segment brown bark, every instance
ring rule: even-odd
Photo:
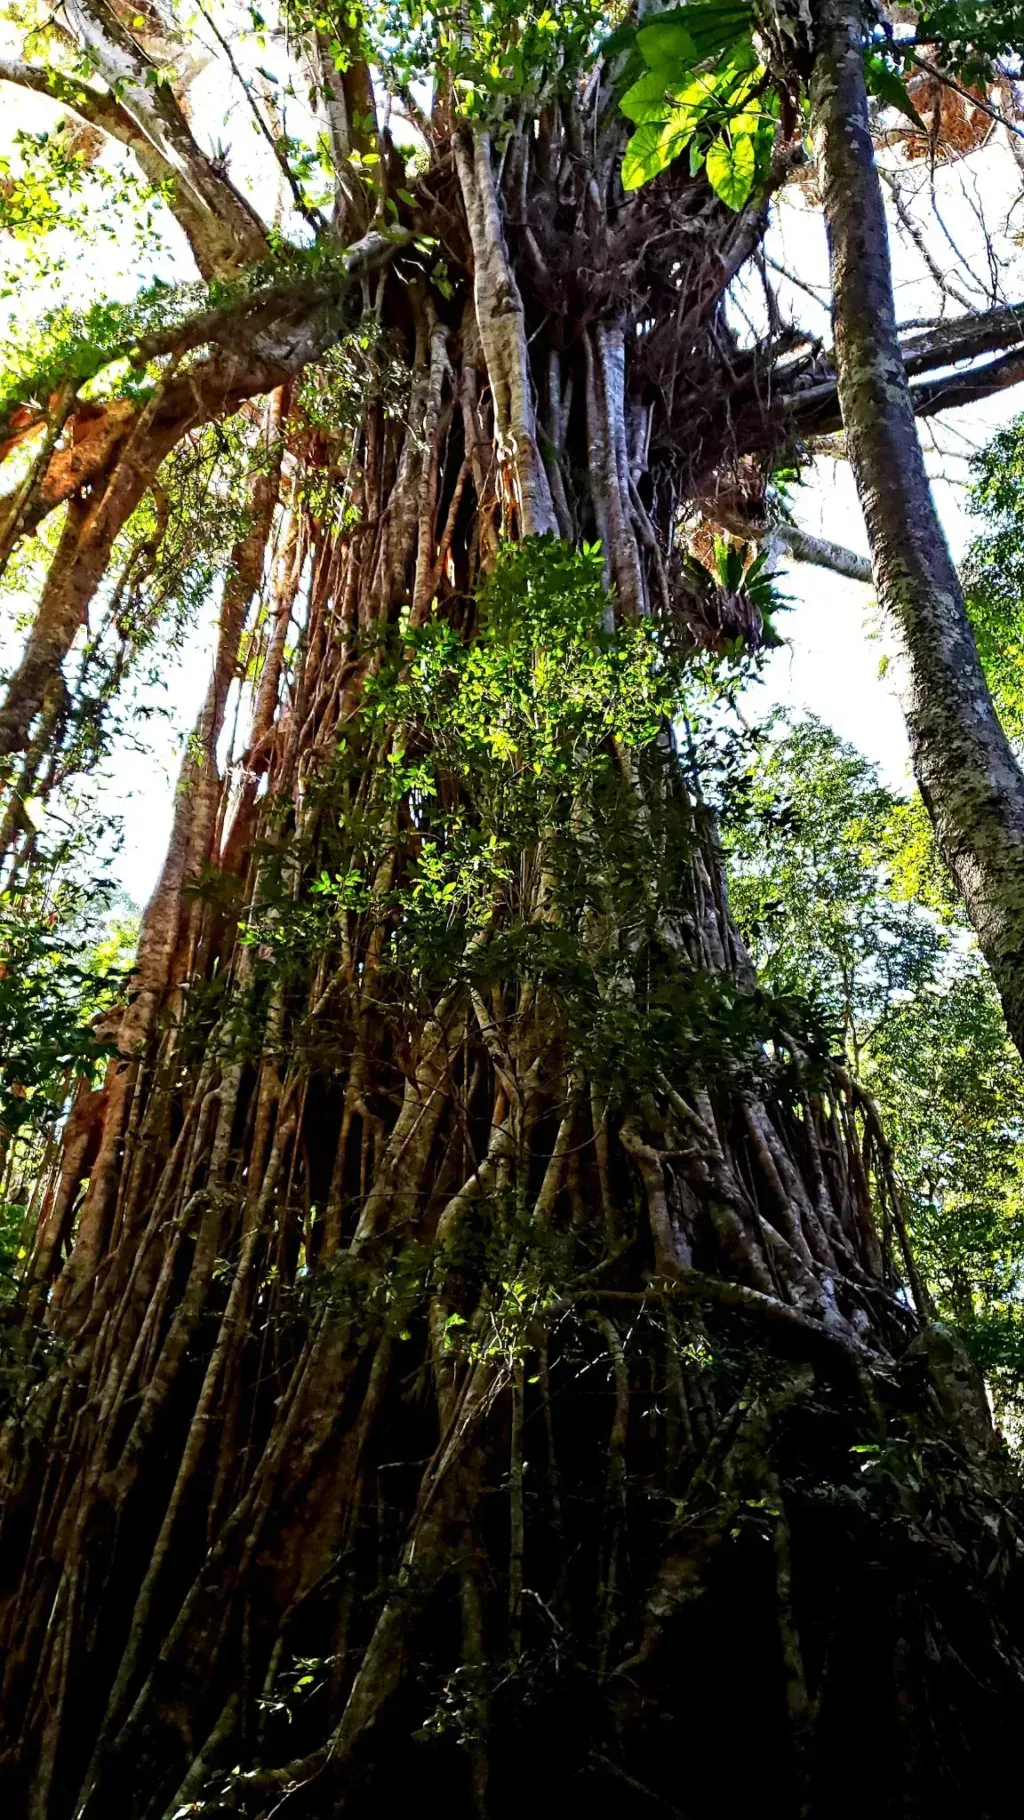
[[[180,767],[170,841],[161,874],[142,918],[135,971],[129,988],[131,1001],[116,1031],[119,1058],[109,1066],[97,1147],[79,1217],[74,1253],[54,1289],[54,1303],[62,1305],[62,1322],[71,1331],[82,1295],[90,1295],[113,1215],[127,1123],[141,1055],[172,980],[176,950],[184,944],[183,964],[187,969],[190,917],[182,892],[196,883],[210,858],[222,785],[216,761],[229,687],[234,677],[246,614],[259,585],[280,482],[283,413],[288,405],[281,392],[272,396],[265,415],[266,471],[258,473],[250,491],[250,527],[236,550],[223,588],[217,642],[208,692]]]

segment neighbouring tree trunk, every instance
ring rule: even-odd
[[[879,604],[901,656],[897,678],[910,738],[913,767],[944,858],[959,888],[1000,993],[1011,1035],[1024,1054],[1024,778],[999,721],[983,674],[959,581],[934,504],[914,419],[914,403],[897,334],[886,221],[870,132],[862,53],[864,13],[859,0],[823,0],[816,6],[811,94],[814,138],[830,249],[835,356],[847,450],[866,519]]]
[[[617,179],[620,128],[598,82],[492,137],[445,121],[420,200],[442,252],[374,276],[377,352],[347,389],[329,360],[297,389],[274,495],[255,498],[251,530],[275,561],[241,545],[224,597],[215,673],[177,805],[172,854],[143,924],[138,970],[104,1091],[79,1094],[9,1335],[0,1527],[4,1798],[29,1820],[371,1816],[423,1805],[479,1820],[588,1803],[621,1816],[779,1814],[998,1815],[1023,1691],[1020,1514],[980,1387],[951,1335],[932,1323],[909,1257],[887,1148],[870,1104],[783,1004],[765,1004],[731,921],[713,824],[666,728],[636,731],[620,659],[646,617],[658,616],[660,665],[759,631],[749,600],[692,585],[679,530],[684,509],[732,470],[744,419],[762,450],[783,431],[762,405],[762,368],[730,335],[723,292],[762,215],[734,216],[683,166],[627,201]],[[222,782],[213,770],[243,609],[260,567],[269,576],[246,650],[248,737]],[[300,370],[276,352],[243,385],[240,343],[222,409]],[[516,608],[538,628],[527,667],[500,691],[502,636],[515,639]],[[609,584],[583,650],[571,624],[594,605],[594,544]],[[593,674],[606,678],[598,723],[574,719]]]

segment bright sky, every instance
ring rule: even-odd
[[[752,693],[748,711],[757,716],[776,702],[818,715],[881,767],[888,783],[901,787],[907,776],[907,743],[891,676],[878,676],[884,649],[869,589],[813,567],[790,566],[783,584],[794,605],[781,626],[790,643],[770,658],[763,683]],[[932,258],[977,309],[1024,298],[1024,262],[1015,237],[1024,227],[1018,171],[998,137],[970,161],[937,171],[933,196],[923,165],[914,217],[926,231]],[[213,606],[176,662],[168,665],[162,699],[173,711],[172,723],[150,722],[148,755],[121,753],[111,765],[109,797],[123,818],[125,841],[114,868],[131,897],[142,904],[156,881],[169,830],[173,788],[181,745],[205,691],[214,620]],[[828,341],[827,258],[821,217],[798,194],[783,199],[768,241],[769,258],[796,276],[797,286],[777,276],[784,311]],[[1024,407],[1024,388],[958,413],[925,430],[940,509],[955,555],[962,550],[971,530],[961,505],[966,456]],[[850,471],[844,462],[821,459],[792,500],[797,520],[806,529],[866,553],[866,537]],[[226,141],[237,148],[231,169],[269,215],[276,180],[266,166],[266,146],[253,136],[234,99],[212,92]],[[893,249],[899,318],[904,322],[939,315],[942,300],[919,252],[901,234],[894,234]],[[4,84],[0,156],[19,128],[37,131],[55,122],[54,106]],[[139,281],[138,262],[116,243],[77,280],[121,297],[131,296]],[[166,250],[148,260],[148,273],[191,278],[191,266],[173,222],[168,224]],[[36,313],[23,288],[7,303],[8,320]],[[210,71],[195,84],[196,118],[203,118]],[[751,317],[763,315],[753,278],[746,299]],[[50,290],[39,293],[39,312],[55,300]],[[994,265],[986,251],[985,229],[997,252]],[[68,295],[75,296],[76,273],[71,272]],[[946,303],[948,314],[960,314],[961,305]]]
[[[787,565],[783,587],[794,605],[778,625],[788,645],[769,656],[764,681],[750,694],[752,714],[776,704],[816,715],[878,765],[890,787],[905,788],[909,774],[908,743],[902,714],[895,691],[895,668],[883,679],[879,673],[883,655],[894,655],[881,627],[871,591],[863,585],[805,564]],[[821,459],[793,504],[801,528],[868,555],[867,536],[850,468],[844,461]],[[1024,410],[1024,388],[951,414],[945,420],[980,445]],[[938,470],[953,468],[950,460],[934,457],[929,461],[942,520],[954,557],[960,557],[972,533],[972,521],[963,508],[963,486],[935,477]]]
[[[764,683],[751,693],[751,713],[775,703],[815,714],[880,766],[889,785],[903,788],[909,776],[908,743],[895,689],[898,673],[894,664],[883,681],[878,672],[883,655],[892,658],[869,588],[808,565],[789,565],[783,585],[794,605],[779,627],[790,643],[770,657]],[[978,310],[1024,299],[1024,260],[1015,239],[1024,227],[1020,175],[1006,145],[997,137],[969,160],[937,172],[933,196],[926,166],[917,166],[921,193],[912,216],[926,233],[929,250],[943,274]],[[968,457],[1024,409],[1023,386],[922,425],[922,438],[942,520],[955,559],[961,557],[974,524],[963,507]],[[802,528],[868,555],[866,532],[850,467],[842,460],[820,459],[791,503]],[[768,238],[767,255],[827,301],[828,262],[822,218],[807,206],[783,200]],[[941,297],[918,251],[895,224],[891,238],[898,317],[904,323],[940,314]],[[814,324],[815,304],[781,278],[780,290],[797,320]],[[824,307],[819,312],[820,334],[830,341]],[[947,313],[956,317],[962,307],[947,302]],[[989,263],[986,234],[997,263]]]

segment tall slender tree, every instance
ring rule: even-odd
[[[1,1607],[7,1799],[29,1817],[364,1814],[424,1798],[478,1816],[587,1798],[622,1813],[860,1812],[850,1761],[870,1764],[872,1801],[891,1814],[1001,1811],[1000,1747],[1020,1709],[1020,1529],[979,1386],[918,1289],[878,1120],[798,1004],[764,996],[730,920],[713,828],[670,729],[704,671],[758,645],[772,601],[762,572],[711,574],[686,554],[683,520],[695,501],[757,496],[776,452],[837,410],[832,365],[779,328],[743,345],[729,324],[725,292],[762,237],[770,196],[802,156],[785,94],[741,132],[698,118],[698,153],[633,189],[621,102],[636,34],[600,45],[602,11],[294,9],[250,22],[309,88],[330,193],[326,201],[236,45],[236,18],[200,10],[289,186],[296,244],[260,222],[203,138],[182,88],[182,40],[156,12],[77,0],[73,58],[2,67],[126,146],[164,190],[209,285],[205,300],[165,293],[104,317],[105,344],[57,344],[6,408],[7,447],[25,458],[6,522],[11,545],[63,510],[59,543],[0,714],[14,875],[35,851],[24,801],[55,787],[75,718],[74,643],[162,475],[206,427],[235,422],[253,471],[222,596],[214,671],[176,794],[174,827],[102,1088],[79,1084],[8,1325],[17,1343],[4,1436]],[[1015,336],[1003,314],[918,337],[907,353],[917,374]],[[735,103],[762,81],[738,47],[750,17],[695,7],[685,29],[718,32]],[[249,729],[225,764],[228,712]]]
[[[915,772],[945,859],[956,880],[1001,994],[1009,1029],[1024,1054],[1024,778],[997,714],[980,663],[961,586],[929,487],[898,337],[884,210],[874,163],[863,56],[866,17],[860,5],[824,2],[816,14],[811,83],[812,119],[830,247],[837,376],[849,454],[867,524],[879,601],[904,660],[903,700]]]

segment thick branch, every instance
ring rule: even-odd
[[[103,79],[117,92],[119,106],[134,122],[163,165],[173,173],[175,199],[201,269],[224,276],[266,256],[268,249],[264,228],[254,210],[200,148],[169,86],[106,0],[69,0],[67,11],[70,22]]]
[[[969,370],[957,372],[935,381],[910,387],[910,396],[916,416],[930,416],[942,411],[977,402],[1024,382],[1024,349],[1001,356]]]
[[[775,546],[791,556],[794,561],[827,569],[848,579],[867,584],[872,583],[872,572],[870,560],[840,544],[813,535],[794,525],[782,524],[772,527],[767,536]]]
[[[903,339],[898,345],[905,378],[912,379],[1004,349],[1012,350],[995,359],[907,389],[916,415],[923,416],[985,398],[1024,380],[1024,303],[964,317]],[[843,427],[835,369],[835,353],[830,353],[794,379],[788,393],[783,376],[782,390],[789,420],[799,433],[827,436]]]
[[[205,276],[231,276],[244,261],[266,257],[267,247],[262,230],[254,215],[239,244],[236,233],[206,206],[199,206],[190,184],[181,181],[178,166],[147,135],[132,113],[114,96],[56,70],[14,60],[0,59],[0,79],[41,94],[73,113],[130,150],[146,179],[155,186],[165,186],[170,206],[188,240],[199,270]],[[203,156],[197,145],[194,152],[200,160]]]
[[[352,280],[385,264],[411,236],[399,230],[370,232],[347,250],[333,276],[301,286],[269,287],[223,309],[208,312],[123,350],[142,365],[167,353],[176,357],[207,344],[212,351],[177,374],[162,390],[154,423],[167,438],[167,451],[183,434],[235,409],[246,400],[277,389],[323,355],[337,338],[346,321],[345,301]],[[25,530],[34,529],[53,509],[103,477],[132,431],[140,408],[128,399],[113,399],[101,405],[89,404],[74,419],[74,439],[52,456],[25,521]],[[46,419],[46,410],[33,411],[23,424],[21,407],[8,417],[19,421],[6,447],[11,447]]]
[[[0,709],[0,756],[24,749],[48,681],[58,672],[86,616],[89,602],[105,571],[113,542],[153,479],[162,461],[186,432],[235,409],[245,399],[277,389],[325,352],[339,334],[347,278],[391,256],[396,241],[380,233],[369,235],[347,253],[342,274],[317,294],[299,290],[286,302],[275,292],[255,321],[240,308],[247,334],[231,336],[232,314],[219,324],[223,345],[182,373],[170,375],[142,410],[123,400],[113,400],[84,444],[54,455],[26,524],[30,528],[63,499],[80,499],[87,486],[93,491],[77,529],[74,556],[68,550],[53,568],[36,618]]]

